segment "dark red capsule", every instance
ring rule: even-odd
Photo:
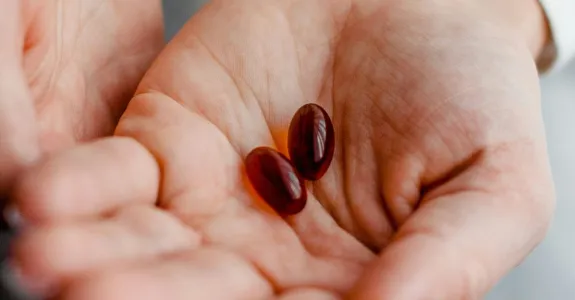
[[[290,124],[288,136],[288,146],[290,158],[296,169],[303,178],[310,180],[317,180],[321,178],[328,169],[333,157],[335,145],[334,129],[331,119],[325,110],[318,105],[314,104],[306,104],[299,109],[295,114]]]
[[[307,194],[304,182],[299,176],[290,161],[282,154],[268,147],[260,147],[251,151],[245,159],[246,171],[251,184],[258,193],[278,214],[286,216],[296,214],[303,210],[307,201]]]

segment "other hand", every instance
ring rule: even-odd
[[[6,195],[18,173],[41,155],[71,146],[77,142],[111,134],[120,116],[145,72],[163,45],[161,6],[160,0],[107,0],[103,1],[81,0],[4,0],[0,14],[0,105],[0,197]]]

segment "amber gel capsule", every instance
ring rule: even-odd
[[[321,178],[328,169],[333,157],[335,144],[334,130],[332,122],[326,111],[318,105],[314,104],[306,104],[299,109],[295,114],[290,124],[288,135],[288,147],[291,160],[299,174],[306,179],[311,180],[317,180]]]
[[[306,204],[307,196],[304,182],[298,175],[290,161],[282,154],[268,147],[258,147],[250,152],[245,160],[246,169],[248,177],[253,187],[258,193],[278,214],[286,216],[296,214],[303,210]]]

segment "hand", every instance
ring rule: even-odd
[[[553,189],[546,155],[544,134],[539,107],[538,79],[533,57],[539,51],[541,37],[524,33],[528,21],[513,23],[504,11],[502,19],[492,12],[502,2],[466,1],[376,1],[251,1],[213,1],[190,21],[149,70],[116,129],[116,137],[75,148],[35,167],[20,181],[17,192],[21,213],[35,227],[22,237],[15,251],[15,262],[28,286],[51,288],[65,299],[336,299],[477,299],[519,262],[543,238],[553,207]],[[287,124],[295,111],[308,101],[323,105],[333,118],[337,140],[335,158],[326,176],[311,187],[308,205],[302,213],[284,221],[254,197],[242,169],[243,157],[256,146],[274,146],[285,153]]]
[[[162,33],[161,3],[157,0],[108,0],[102,1],[80,0],[47,0],[43,1],[27,0],[4,0],[0,14],[0,95],[0,197],[6,194],[18,172],[38,158],[41,154],[55,151],[76,143],[112,133],[119,118],[151,61],[163,46]]]

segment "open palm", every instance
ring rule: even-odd
[[[351,293],[361,299],[469,299],[479,297],[537,244],[545,231],[552,207],[552,190],[538,105],[537,74],[528,48],[488,22],[481,22],[471,6],[438,20],[437,15],[453,7],[432,5],[424,9],[410,1],[377,4],[369,1],[213,1],[193,18],[153,64],[119,123],[115,137],[71,150],[38,165],[21,180],[17,196],[25,220],[38,225],[22,238],[16,250],[16,262],[28,284],[54,289],[67,299],[340,299]],[[331,114],[336,132],[336,154],[328,173],[319,181],[308,186],[310,198],[302,214],[286,219],[278,217],[254,194],[243,171],[243,158],[256,146],[270,146],[286,153],[287,129],[291,117],[301,104],[317,102]]]

